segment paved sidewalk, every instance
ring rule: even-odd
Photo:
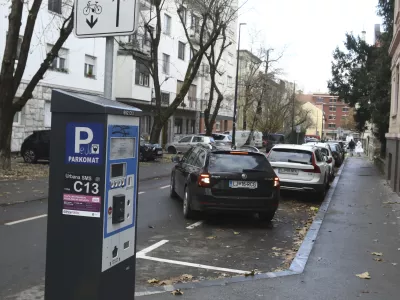
[[[328,210],[326,214],[303,274],[264,280],[256,280],[220,286],[213,286],[183,291],[184,295],[179,299],[207,299],[220,300],[265,299],[318,300],[325,299],[329,300],[360,299],[382,300],[399,299],[400,287],[400,206],[400,198],[390,190],[373,164],[364,158],[350,157],[346,162]],[[142,297],[144,299],[176,299],[170,292]],[[356,275],[368,271],[372,279],[360,279]],[[373,256],[372,252],[382,253],[382,256]]]
[[[39,178],[41,179],[27,180],[0,181],[0,206],[5,206],[22,202],[33,201],[48,198],[48,178]],[[139,167],[139,181],[143,181],[170,176],[173,163],[165,163],[154,162],[150,163],[145,163]]]

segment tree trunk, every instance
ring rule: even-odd
[[[151,130],[150,139],[150,143],[155,144],[159,143],[159,139],[164,123],[161,116],[155,116],[153,125]]]
[[[14,112],[12,108],[11,101],[4,101],[2,106],[0,110],[0,168],[3,170],[11,170],[11,141],[12,131]]]

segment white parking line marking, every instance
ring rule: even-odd
[[[161,241],[154,244],[153,245],[146,248],[136,253],[137,258],[138,257],[143,256],[152,251],[168,242],[168,240],[161,240]]]
[[[6,223],[4,225],[10,226],[13,225],[20,223],[21,223],[37,219],[45,217],[47,217],[47,214],[42,214],[44,215],[41,215],[33,217],[28,218],[15,221]]]
[[[144,194],[145,192],[144,193],[143,191],[138,193],[140,196],[140,194]]]
[[[159,188],[161,189],[165,189],[170,187],[170,185],[165,186]]]
[[[199,226],[203,224],[203,220],[199,221],[187,227],[186,228],[186,229],[190,229],[190,230],[195,228],[195,227]]]
[[[251,272],[247,271],[231,269],[217,267],[205,265],[185,262],[166,259],[165,259],[143,255],[144,256],[142,256],[138,258],[144,259],[161,262],[179,265],[191,267],[206,269],[211,270],[226,272],[240,274],[247,274]]]

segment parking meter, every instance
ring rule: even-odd
[[[50,166],[45,287],[45,300],[66,300],[133,299],[135,288],[135,264],[139,150],[140,136],[140,110],[102,97],[52,90],[52,121],[50,155]]]

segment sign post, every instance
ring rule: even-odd
[[[301,126],[299,125],[296,126],[297,140],[297,144],[299,144],[299,134],[301,131]]]

